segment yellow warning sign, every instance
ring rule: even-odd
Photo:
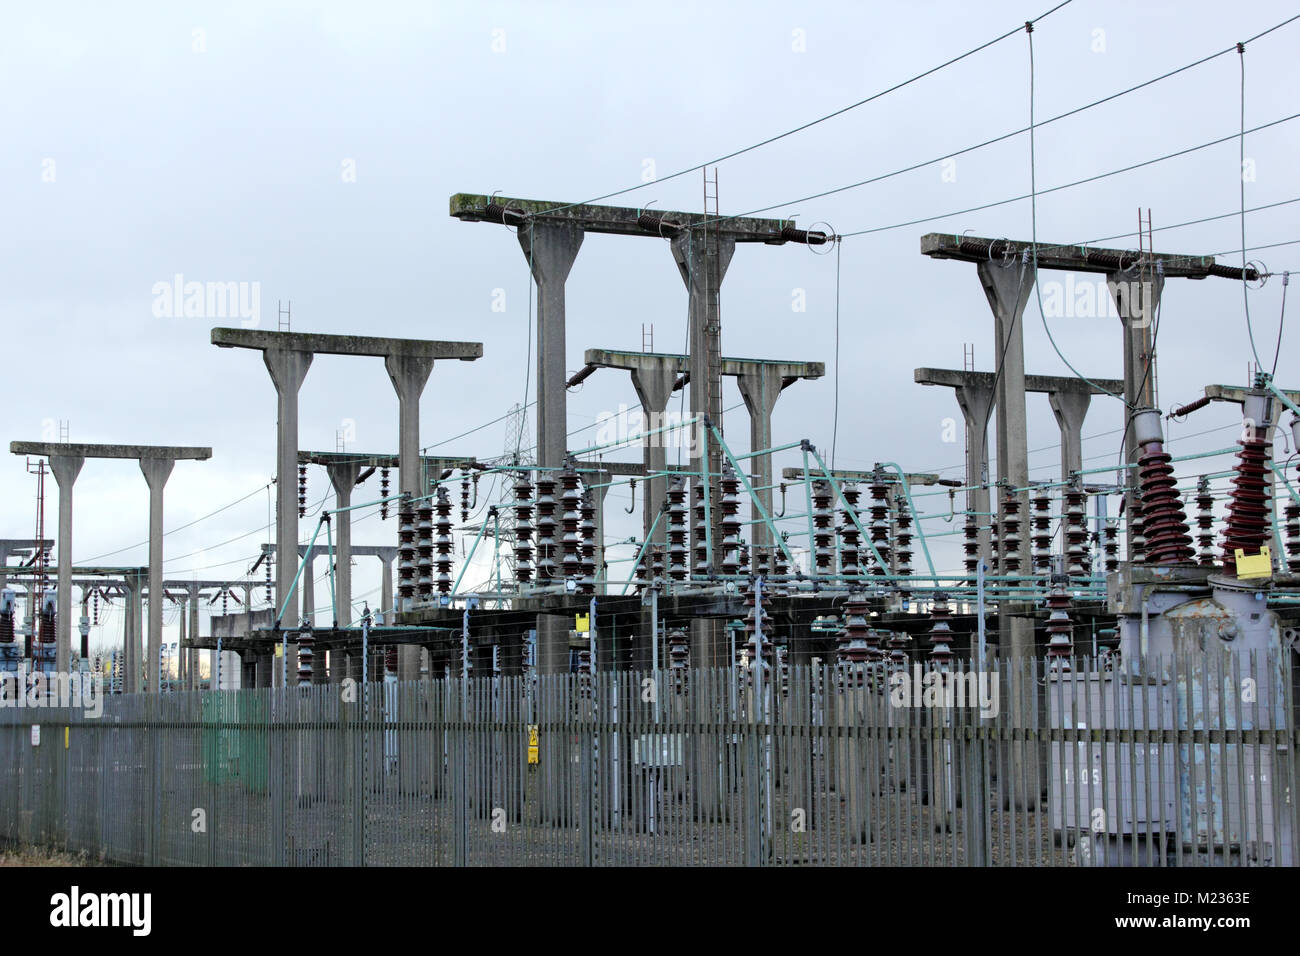
[[[588,633],[590,628],[589,615],[585,614],[575,615],[575,630],[579,633]]]
[[[1241,579],[1264,578],[1271,577],[1272,571],[1271,555],[1270,550],[1267,546],[1262,546],[1258,555],[1245,555],[1243,549],[1235,549],[1237,572],[1237,577]]]
[[[528,764],[534,765],[539,763],[539,734],[537,725],[529,725],[527,729],[528,731]]]

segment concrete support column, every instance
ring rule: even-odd
[[[276,613],[284,608],[280,624],[286,628],[296,627],[298,616],[296,608],[286,603],[296,570],[294,558],[298,552],[298,526],[296,486],[298,443],[298,392],[313,359],[312,353],[278,348],[265,348],[263,358],[277,392],[276,582]]]
[[[140,693],[141,664],[140,660],[143,593],[145,574],[138,570],[130,570],[124,575],[125,597],[124,647],[123,664],[125,670],[123,682],[123,693]]]
[[[1028,528],[1029,508],[1027,426],[1022,315],[1036,281],[1033,266],[1015,259],[1003,261],[986,260],[977,264],[978,275],[995,318],[995,353],[1001,357],[996,393],[998,475],[1008,488],[1025,489],[1017,492],[1021,530],[1019,554],[1021,573],[1030,573],[1030,535],[1023,532]],[[1014,667],[1027,666],[1034,656],[1034,619],[1013,615],[1009,600],[1000,600],[998,615],[1000,652]],[[1034,781],[1037,759],[1035,747],[1013,747],[1009,797],[1017,809],[1037,809],[1038,795]],[[1035,703],[1020,681],[1015,683],[1010,705],[1010,726],[1032,727]]]
[[[189,690],[189,677],[186,662],[188,655],[186,647],[187,643],[187,621],[184,602],[181,607],[181,613],[178,619],[178,635],[176,660],[177,664],[177,681],[180,690]]]
[[[722,433],[720,286],[734,253],[735,241],[706,232],[702,234],[686,230],[671,241],[673,256],[688,291],[690,400],[692,416],[707,416],[713,426]],[[716,441],[709,440],[707,462],[701,457],[699,444],[694,444],[691,465],[691,471],[702,472],[707,468],[710,478],[711,537],[715,544],[721,540],[721,499],[717,475],[720,471],[721,453]],[[705,430],[702,422],[696,426],[697,432]]]
[[[1091,400],[1090,391],[1061,391],[1049,393],[1049,401],[1060,430],[1061,440],[1061,481],[1069,480],[1070,473],[1082,470],[1082,428]]]
[[[419,434],[419,400],[434,364],[433,358],[408,355],[390,355],[385,358],[385,365],[399,399],[399,490],[413,499],[427,493],[420,463]],[[419,678],[420,656],[418,647],[404,646],[398,649],[398,680],[413,680]]]
[[[560,468],[567,455],[565,303],[565,284],[585,234],[580,228],[565,225],[533,223],[519,228],[518,238],[537,288],[537,464],[544,468]],[[566,616],[539,615],[537,623],[537,666],[540,674],[566,673],[568,669],[568,641],[569,620]]]
[[[1130,408],[1156,407],[1154,356],[1152,352],[1152,336],[1154,319],[1163,289],[1164,278],[1162,274],[1141,275],[1137,270],[1130,272],[1116,271],[1107,275],[1107,283],[1119,314],[1123,335],[1124,399]],[[1125,439],[1125,462],[1131,465],[1136,464],[1138,456],[1136,433],[1129,427]],[[1127,497],[1129,515],[1136,500],[1137,468],[1126,469],[1125,483],[1129,489]],[[1133,557],[1131,536],[1125,553],[1130,561]]]
[[[992,509],[990,492],[987,484],[989,480],[988,425],[994,400],[993,388],[974,385],[963,385],[954,390],[965,421],[966,453],[966,509],[977,514],[979,555],[988,567],[991,561],[991,539],[990,526]]]
[[[49,460],[51,470],[59,487],[59,496],[57,590],[56,652],[55,665],[57,674],[67,674],[70,665],[72,622],[71,580],[72,570],[71,548],[73,487],[85,459],[79,456],[50,455]]]
[[[538,464],[544,467],[561,467],[567,453],[565,283],[586,234],[579,228],[554,224],[531,224],[518,228],[518,239],[537,287],[537,403],[536,407]]]
[[[648,357],[643,367],[631,369],[632,383],[647,419],[646,428],[661,427],[677,374],[677,361],[673,359],[652,359]],[[665,441],[683,439],[682,433],[662,433],[646,437],[643,446],[643,462],[647,473],[643,483],[643,539],[649,536],[651,527],[666,497],[667,479],[665,475],[667,461]],[[661,520],[654,536],[654,546],[666,547],[667,539],[666,521]]]
[[[784,386],[784,377],[760,365],[755,371],[742,374],[736,380],[750,417],[750,452],[772,447],[771,417],[774,406]],[[751,539],[754,550],[769,551],[773,546],[771,531],[762,520],[759,501],[770,517],[773,513],[773,478],[771,453],[765,453],[750,459],[752,466],[752,480],[757,492],[756,501],[751,504],[751,517],[755,523],[751,527]]]
[[[339,510],[334,517],[334,532],[336,541],[335,564],[335,607],[333,623],[334,627],[349,627],[352,620],[351,598],[352,594],[352,513],[346,509],[351,505],[352,491],[356,484],[360,469],[359,463],[339,463],[327,466],[327,473],[336,496],[336,506]],[[344,653],[340,648],[329,652],[329,682],[339,683],[345,674]]]
[[[197,588],[189,590],[188,599],[189,625],[188,634],[191,644],[199,639],[200,633],[199,595]],[[189,690],[198,689],[201,682],[199,651],[191,648],[187,652],[189,675]],[[210,680],[215,679],[215,668],[210,668]]]
[[[149,572],[149,610],[146,652],[147,669],[146,690],[150,693],[157,693],[160,689],[162,663],[160,657],[162,638],[162,614],[165,597],[163,590],[163,495],[165,484],[174,467],[174,461],[166,458],[141,458],[139,464],[150,491]]]

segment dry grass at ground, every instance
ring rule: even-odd
[[[16,847],[0,847],[0,867],[75,867],[96,866],[100,863],[85,853],[72,853],[40,847],[26,846]]]

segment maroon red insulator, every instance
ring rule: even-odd
[[[671,479],[667,490],[668,508],[667,512],[668,526],[667,536],[668,546],[669,575],[673,580],[680,581],[685,580],[688,574],[687,562],[688,554],[688,532],[686,522],[686,496],[685,479],[679,475]]]
[[[1191,538],[1182,501],[1175,487],[1175,481],[1169,455],[1165,452],[1161,441],[1149,441],[1141,446],[1138,463],[1141,509],[1141,535],[1144,540],[1144,563],[1164,565],[1192,562],[1194,556]]]
[[[708,559],[708,531],[706,522],[705,491],[703,482],[697,480],[693,486],[693,547],[694,557],[693,570],[694,574],[700,577],[707,576],[709,570]]]
[[[868,625],[867,615],[868,603],[864,592],[854,591],[849,594],[844,607],[844,622],[837,649],[838,662],[845,667],[862,664],[879,659],[878,648],[875,653],[867,638],[871,629]]]
[[[404,599],[414,598],[416,584],[415,511],[405,499],[399,508],[398,517],[399,524],[398,539],[398,593]]]
[[[671,669],[682,670],[689,668],[689,644],[686,631],[680,628],[675,628],[669,632],[667,640],[669,663]]]
[[[968,513],[965,520],[963,548],[965,556],[965,569],[967,573],[973,575],[977,574],[979,558],[979,546],[978,535],[979,527],[978,518],[973,514]]]
[[[723,574],[733,576],[739,573],[742,522],[739,515],[739,480],[729,462],[724,462],[719,480],[722,540],[721,545],[722,556],[721,567]]]
[[[312,681],[314,646],[315,642],[311,625],[309,621],[305,621],[298,632],[297,641],[298,660],[297,681],[299,685],[309,685]]]
[[[579,490],[579,479],[573,459],[566,459],[565,466],[560,476],[561,494],[560,519],[561,541],[561,574],[565,579],[577,581],[581,569],[581,543],[580,539],[581,511],[581,494]]]
[[[829,481],[817,480],[812,483],[811,491],[814,555],[815,568],[818,574],[831,574],[834,554],[833,541],[833,530],[832,491]]]
[[[1021,518],[1019,497],[1014,492],[1008,492],[1004,497],[1002,503],[1001,537],[1000,548],[1001,565],[1005,574],[1014,575],[1019,573],[1021,564],[1020,547],[1021,542],[1020,531]]]
[[[896,574],[903,579],[912,574],[912,515],[903,492],[903,486],[900,485],[895,502],[895,538]],[[905,598],[910,592],[903,587],[900,592]]]
[[[889,573],[890,557],[890,511],[889,488],[882,470],[877,469],[870,486],[871,501],[870,506],[871,520],[870,533],[871,541],[880,557],[881,564],[872,567],[872,574],[883,575]]]
[[[841,542],[840,549],[840,570],[844,576],[854,576],[860,574],[860,551],[861,537],[854,518],[858,518],[857,504],[860,494],[857,484],[850,482],[843,485],[841,491],[847,507],[842,511],[842,519],[839,529]]]
[[[1197,540],[1199,546],[1198,563],[1203,567],[1217,567],[1217,559],[1214,548],[1213,515],[1213,496],[1210,491],[1208,479],[1202,478],[1198,484],[1196,499],[1197,509],[1197,525],[1198,529]]]
[[[1286,509],[1286,520],[1287,538],[1286,545],[1288,570],[1293,574],[1300,574],[1300,505],[1291,502]]]
[[[515,515],[515,579],[521,584],[527,584],[532,579],[533,569],[532,561],[533,549],[533,523],[532,484],[526,473],[521,473],[514,483],[513,488],[515,499],[514,511]]]
[[[1047,654],[1049,665],[1055,670],[1069,670],[1069,659],[1073,654],[1072,631],[1073,626],[1067,612],[1072,600],[1063,586],[1059,583],[1054,585],[1046,600],[1050,613],[1046,629],[1049,635]]]
[[[537,561],[535,566],[536,578],[540,584],[547,583],[558,576],[557,550],[555,536],[557,526],[555,489],[556,483],[554,479],[543,474],[539,476],[536,484],[537,494],[534,504],[536,515],[536,529]]]
[[[946,667],[955,657],[951,647],[953,636],[949,623],[951,619],[947,603],[947,595],[941,591],[934,594],[934,601],[931,612],[931,627],[928,636],[931,647],[929,658],[936,666]]]
[[[1066,544],[1066,554],[1067,574],[1073,577],[1085,576],[1089,572],[1087,534],[1085,511],[1085,493],[1076,483],[1066,489],[1063,496],[1064,510],[1064,537]]]
[[[1227,526],[1223,543],[1223,569],[1226,574],[1236,575],[1236,550],[1240,549],[1247,555],[1256,555],[1269,540],[1268,499],[1266,474],[1271,454],[1271,447],[1265,439],[1262,431],[1252,428],[1247,431],[1247,438],[1241,441],[1228,511]]]
[[[1032,532],[1031,540],[1033,552],[1032,556],[1034,573],[1045,575],[1050,572],[1050,548],[1052,539],[1050,506],[1051,500],[1046,491],[1041,491],[1033,497]]]
[[[583,594],[594,594],[597,572],[595,557],[597,540],[595,513],[594,493],[590,488],[583,492],[580,503],[580,535],[580,567],[581,579],[578,591]]]

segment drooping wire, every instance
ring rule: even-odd
[[[1036,219],[1036,198],[1037,194],[1036,179],[1035,126],[1034,120],[1035,104],[1035,73],[1032,23],[1026,23],[1025,28],[1028,40],[1029,62],[1029,127],[1031,198],[1031,240],[1032,260],[1034,272],[1033,279],[1038,308],[1044,329],[1053,348],[1057,355],[1076,376],[1097,391],[1118,399],[1130,408],[1130,403],[1122,396],[1103,388],[1079,372],[1060,350],[1055,341],[1043,309],[1041,289],[1037,280],[1038,274]]]
[[[1289,272],[1283,272],[1282,281],[1281,314],[1280,312],[1278,334],[1274,360],[1270,374],[1270,378],[1275,377],[1277,365],[1280,355],[1280,349],[1284,328],[1285,314],[1286,294],[1289,283]]]
[[[1255,343],[1249,307],[1249,287],[1244,275],[1247,264],[1246,253],[1245,199],[1245,171],[1244,138],[1246,133],[1245,122],[1245,76],[1244,59],[1245,43],[1237,43],[1240,68],[1240,117],[1239,158],[1238,170],[1240,193],[1241,256],[1243,275],[1242,280],[1243,302],[1249,340],[1255,359],[1257,369],[1263,369]]]
[[[797,198],[760,207],[744,212],[693,223],[688,228],[692,229],[704,227],[718,221],[747,217],[793,205],[803,203],[867,186],[993,145],[1030,131],[1029,127],[1021,127],[962,148],[862,180]],[[1236,45],[1225,48],[1142,82],[1040,121],[1036,126],[1043,127],[1110,102],[1214,60],[1233,51]],[[1300,19],[1298,14],[1261,32],[1250,40],[1258,39]]]
[[[832,441],[830,461],[831,470],[834,471],[837,444],[839,400],[840,388],[839,378],[840,356],[840,304],[841,282],[841,256],[842,244],[838,238],[835,239],[836,247],[835,285],[835,335],[834,358],[834,404]]]
[[[1126,166],[1081,179],[1037,191],[1037,195],[1041,196],[1094,182],[1176,158],[1238,138],[1241,133],[1234,133],[1222,137]],[[944,213],[881,226],[867,228],[839,234],[842,238],[873,234],[946,219],[1031,199],[1031,194],[1023,194],[1008,198]],[[1249,134],[1300,119],[1300,113],[1294,113],[1244,131]]]
[[[842,108],[781,133],[707,161],[655,179],[591,198],[582,202],[562,205],[541,211],[534,215],[544,215],[616,197],[653,185],[660,184],[739,156],[811,128],[897,91],[1000,42],[1017,33],[1022,27],[1018,26],[978,46],[925,71]],[[1044,19],[1073,1],[1064,0],[1031,21],[1035,22]]]

